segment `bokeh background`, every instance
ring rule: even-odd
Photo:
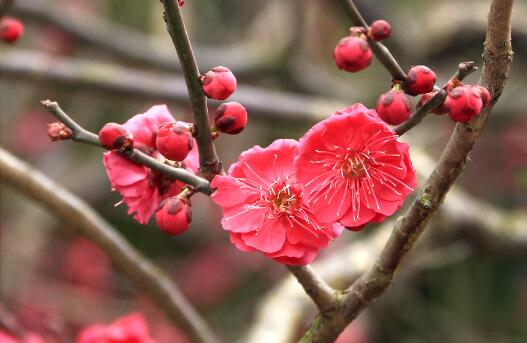
[[[54,120],[38,105],[41,99],[59,100],[63,109],[89,130],[96,131],[106,122],[122,122],[155,104],[166,103],[176,118],[190,120],[188,101],[175,50],[165,30],[160,1],[102,0],[16,0],[8,15],[19,17],[27,27],[24,35],[16,44],[0,46],[0,146],[25,160],[91,204],[137,248],[167,272],[226,342],[285,342],[293,340],[315,314],[311,305],[301,297],[302,306],[280,306],[269,312],[270,302],[284,296],[286,269],[258,255],[239,252],[230,243],[227,234],[219,227],[220,211],[205,197],[197,194],[193,199],[194,214],[192,228],[182,236],[168,237],[153,225],[142,226],[126,215],[126,206],[112,206],[121,199],[112,192],[101,162],[102,152],[89,146],[67,142],[49,143],[45,124]],[[439,214],[408,265],[403,268],[394,287],[346,330],[339,342],[527,342],[527,224],[520,220],[527,209],[527,26],[527,0],[516,1],[513,19],[514,60],[507,86],[475,148],[450,206]],[[277,138],[299,138],[313,123],[356,101],[372,108],[379,94],[389,89],[391,77],[375,58],[370,68],[358,74],[343,73],[334,66],[331,56],[335,45],[352,24],[338,0],[187,0],[183,12],[202,73],[214,65],[226,65],[237,75],[240,87],[232,98],[248,107],[250,120],[247,129],[237,136],[222,136],[215,142],[226,167],[242,152],[256,144],[265,146]],[[31,202],[1,182],[0,314],[25,330],[39,333],[56,342],[72,342],[80,327],[97,322],[109,322],[122,315],[137,311],[144,312],[153,335],[162,343],[187,342],[185,334],[165,320],[162,313],[113,266],[101,250],[77,234],[71,224],[58,221],[37,204]],[[480,65],[489,1],[364,0],[356,2],[368,22],[382,17],[392,23],[393,35],[386,43],[405,70],[409,65],[424,64],[435,70],[441,83],[447,80],[461,61],[474,60]],[[333,284],[345,284],[351,276],[344,266],[354,269],[367,261],[367,252],[380,244],[373,237],[383,228],[372,226],[360,233],[345,233],[319,256]],[[454,125],[447,117],[430,115],[420,127],[407,135],[416,166],[425,174],[444,146]],[[349,258],[361,241],[365,254],[360,260]],[[273,317],[286,319],[277,327],[264,328]],[[262,331],[275,335],[272,340],[256,338]],[[478,82],[477,72],[467,79],[468,84]],[[210,101],[212,111],[218,104]]]

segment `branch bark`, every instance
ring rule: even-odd
[[[210,183],[206,180],[182,168],[172,167],[153,158],[139,150],[135,149],[127,149],[119,152],[124,156],[137,163],[151,168],[163,174],[192,186],[198,191],[208,195],[211,193]],[[72,130],[73,134],[72,140],[100,147],[102,147],[100,143],[97,135],[84,129],[63,111],[57,103],[49,100],[45,100],[40,103],[54,116]]]
[[[207,100],[203,91],[198,68],[187,32],[181,14],[179,6],[175,0],[161,0],[165,10],[164,16],[167,26],[167,30],[171,37],[179,58],[183,71],[191,103],[191,106],[197,131],[196,139],[200,158],[200,172],[210,181],[216,175],[222,172],[222,165],[217,156],[211,133],[207,104]]]
[[[118,234],[116,230],[93,210],[90,206],[43,174],[18,159],[6,151],[0,148],[0,170],[3,180],[23,193],[46,207],[63,221],[73,224],[86,236],[104,250],[116,266],[124,272],[134,283],[137,287],[145,291],[158,306],[164,310],[173,322],[187,332],[194,342],[211,343],[219,342],[207,325],[186,299],[171,279],[138,252]]]
[[[512,59],[511,34],[511,17],[513,0],[493,0],[488,19],[488,27],[484,53],[484,64],[481,82],[493,95],[491,105],[486,107],[479,116],[469,123],[457,125],[436,167],[406,214],[396,222],[394,230],[374,265],[346,290],[345,295],[333,312],[319,313],[300,342],[333,342],[344,328],[389,287],[401,262],[417,241],[432,216],[438,209],[448,191],[464,168],[469,153],[483,129],[491,109],[499,97],[505,84]]]
[[[321,312],[330,311],[335,305],[335,291],[328,285],[325,282],[309,265],[305,266],[287,266],[288,269],[301,285],[310,298],[311,298]]]

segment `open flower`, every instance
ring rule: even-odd
[[[174,180],[147,167],[135,163],[124,157],[119,152],[111,151],[104,154],[103,160],[112,188],[119,192],[128,208],[128,214],[135,213],[134,217],[140,224],[146,224],[153,214],[162,200],[177,195],[184,185],[180,182]],[[165,160],[156,149],[155,141],[159,126],[166,122],[175,122],[167,107],[163,105],[157,105],[149,109],[146,113],[137,115],[128,120],[123,126],[134,136],[133,146],[155,158]],[[198,170],[199,162],[196,143],[185,160],[181,162],[181,166],[194,173]]]
[[[95,324],[87,327],[82,330],[77,338],[76,343],[130,343],[156,343],[156,341],[150,337],[149,331],[143,315],[139,313],[134,313],[118,319],[109,325],[99,324]]]
[[[211,198],[224,209],[222,223],[224,229],[230,231],[231,242],[241,251],[262,251],[264,255],[282,263],[296,265],[308,264],[313,260],[319,249],[327,246],[329,241],[336,237],[341,231],[340,225],[332,224],[324,225],[317,220],[306,199],[303,185],[296,180],[293,161],[297,153],[298,142],[294,140],[277,140],[265,149],[257,146],[242,153],[238,162],[232,165],[227,176],[216,176],[210,186],[216,189]]]
[[[405,198],[415,187],[415,173],[409,157],[408,145],[397,141],[397,137],[393,131],[371,111],[360,105],[355,105],[316,124],[299,142],[299,154],[295,162],[297,180],[305,185],[305,192],[312,210],[320,221],[330,223],[336,221],[353,230],[358,230],[371,221],[379,222],[399,209]]]

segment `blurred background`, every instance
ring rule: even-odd
[[[112,192],[101,161],[102,152],[87,145],[48,141],[45,124],[54,120],[39,105],[41,99],[57,100],[65,111],[86,128],[96,132],[106,122],[122,122],[156,104],[166,103],[176,119],[190,119],[188,99],[177,56],[165,28],[160,1],[103,0],[16,0],[8,14],[24,21],[25,33],[15,44],[0,46],[0,145],[37,168],[85,200],[116,227],[123,236],[170,275],[225,342],[292,342],[315,315],[313,307],[289,278],[285,268],[257,254],[242,253],[231,246],[228,236],[219,226],[220,212],[205,196],[195,195],[192,228],[182,236],[168,237],[153,225],[141,226],[126,214],[125,205],[113,206],[121,197]],[[338,342],[527,342],[527,113],[527,36],[527,0],[517,0],[513,18],[513,46],[515,54],[509,80],[457,186],[400,273],[394,287],[343,333]],[[349,32],[350,21],[338,0],[187,0],[182,10],[201,71],[220,64],[233,70],[240,85],[231,100],[241,102],[249,111],[249,125],[240,136],[222,136],[215,142],[226,167],[236,160],[240,152],[257,144],[264,147],[277,138],[298,138],[317,121],[357,101],[374,108],[377,97],[390,87],[391,77],[378,61],[358,75],[338,71],[331,57],[335,44]],[[71,342],[83,325],[109,321],[136,310],[145,314],[153,336],[161,342],[189,342],[184,333],[164,319],[163,314],[116,269],[98,247],[78,235],[74,227],[57,219],[1,182],[0,316],[22,329],[41,334],[52,342]],[[356,2],[368,22],[382,18],[392,23],[392,36],[386,43],[403,68],[423,63],[435,71],[441,84],[453,74],[459,62],[473,60],[480,66],[489,1],[364,0]],[[317,258],[317,267],[332,285],[347,285],[382,246],[390,225],[370,226],[361,233],[346,232]],[[430,115],[421,126],[403,138],[410,143],[415,165],[421,177],[427,176],[447,141],[454,125],[447,117]],[[474,73],[465,82],[476,83],[480,73]],[[212,111],[218,104],[209,102]]]

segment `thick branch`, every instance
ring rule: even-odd
[[[409,120],[397,126],[395,129],[396,134],[400,136],[419,124],[424,118],[428,114],[434,109],[442,104],[445,100],[447,95],[446,90],[446,84],[442,89],[438,91],[432,98],[421,107],[412,114]],[[467,76],[478,69],[474,66],[474,62],[463,62],[459,64],[458,69],[454,75],[452,76],[450,80],[457,80],[461,81]]]
[[[397,221],[394,230],[373,267],[364,274],[347,290],[347,294],[337,310],[329,315],[318,316],[304,336],[301,342],[333,342],[342,330],[390,286],[399,265],[418,239],[432,216],[438,209],[449,189],[463,170],[469,153],[483,129],[491,109],[504,88],[512,58],[512,49],[510,40],[511,28],[511,16],[513,0],[493,0],[488,20],[488,28],[484,54],[484,65],[481,83],[490,90],[494,98],[491,106],[486,107],[478,117],[466,124],[458,124],[434,171],[425,183],[423,189],[404,216]]]
[[[194,342],[213,343],[218,341],[203,320],[174,284],[170,278],[139,253],[122,238],[115,229],[83,201],[41,173],[0,148],[0,168],[2,179],[28,196],[44,205],[63,221],[72,224],[91,240],[103,249],[115,264],[121,270],[140,288],[145,291],[158,306],[164,310],[172,321],[190,335]]]
[[[211,135],[208,111],[206,98],[203,92],[200,79],[200,75],[190,42],[181,14],[179,6],[175,0],[162,0],[165,11],[164,16],[167,25],[167,29],[171,37],[177,52],[183,71],[191,103],[191,106],[197,131],[196,141],[198,146],[200,161],[200,168],[203,175],[209,180],[222,171],[222,165],[218,158]]]
[[[335,296],[335,291],[330,286],[326,284],[324,280],[309,266],[287,266],[288,270],[294,275],[297,280],[302,286],[305,291],[317,306],[321,312],[329,311],[334,308]]]
[[[153,158],[139,150],[135,149],[129,149],[119,152],[124,156],[137,163],[151,168],[163,174],[192,186],[198,191],[208,195],[211,193],[210,184],[208,181],[182,168],[172,167]],[[63,111],[57,103],[46,99],[42,104],[50,113],[72,130],[73,134],[72,140],[76,141],[102,147],[100,143],[97,135],[84,129]]]

